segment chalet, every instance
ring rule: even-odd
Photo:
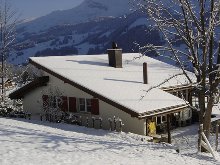
[[[169,122],[173,126],[180,126],[190,122],[192,117],[192,111],[189,107],[192,101],[192,96],[191,92],[193,87],[184,76],[179,68],[170,65],[146,56],[142,56],[138,53],[122,53],[122,49],[109,49],[108,54],[98,55],[83,55],[61,56],[39,57],[31,57],[29,63],[42,71],[42,76],[11,93],[9,96],[12,99],[23,99],[23,106],[24,110],[35,115],[44,114],[48,107],[59,108],[68,114],[80,116],[83,126],[92,118],[102,118],[102,125],[103,129],[110,129],[109,121],[114,118],[121,119],[124,125],[122,131],[144,135],[152,133],[157,133],[163,130],[164,124]],[[149,131],[150,127],[156,127],[156,132]],[[187,72],[191,78],[193,73]],[[52,94],[51,89],[57,91]],[[62,98],[61,102],[56,98]],[[149,123],[156,123],[153,126]]]

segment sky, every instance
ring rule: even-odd
[[[55,10],[61,10],[70,9],[80,4],[83,0],[10,0],[13,8],[19,13],[21,19],[30,19],[38,17],[43,16],[50,13]]]

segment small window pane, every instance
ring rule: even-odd
[[[85,106],[84,105],[80,105],[80,111],[85,111]]]
[[[85,111],[85,99],[79,99],[79,105],[80,111]]]
[[[79,101],[80,104],[84,104],[85,106],[85,99],[80,98]]]
[[[162,120],[163,122],[166,121],[166,116],[162,116]]]
[[[91,99],[86,99],[87,108],[87,112],[91,112]]]
[[[161,124],[161,117],[157,117],[157,124]]]

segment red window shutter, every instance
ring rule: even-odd
[[[76,98],[74,97],[69,97],[69,112],[77,112],[76,105]]]
[[[99,100],[97,99],[91,99],[91,113],[95,115],[99,115]]]
[[[43,109],[46,110],[48,108],[49,104],[49,99],[48,95],[44,95],[42,96],[43,104]]]
[[[60,97],[62,98],[62,104],[61,109],[62,111],[67,112],[68,110],[68,106],[67,97],[65,96]]]

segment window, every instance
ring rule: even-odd
[[[86,104],[87,112],[91,112],[91,99],[86,99]]]
[[[161,117],[157,117],[157,124],[161,124]]]
[[[79,101],[79,107],[80,111],[86,111],[85,106],[85,99],[80,98]]]
[[[162,116],[162,122],[166,122],[167,121],[166,116]]]
[[[158,116],[157,119],[157,124],[161,124],[166,122],[167,120],[166,116]]]
[[[83,112],[91,112],[91,108],[92,110],[91,105],[91,99],[80,98],[79,101],[79,110]]]
[[[54,96],[50,96],[49,99],[49,107],[52,108],[58,108],[61,103],[62,103],[62,99],[59,97]]]

